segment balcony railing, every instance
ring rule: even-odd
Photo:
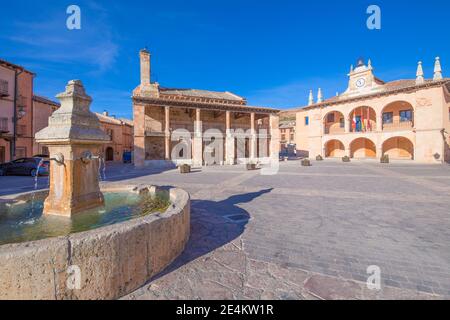
[[[396,120],[398,121],[394,121],[391,123],[383,123],[383,131],[393,131],[404,130],[408,130],[413,128],[413,121],[402,121]]]
[[[0,133],[4,133],[9,132],[8,123],[8,118],[0,118]]]
[[[325,134],[341,134],[345,133],[345,128],[339,127],[338,128],[334,127],[325,127]]]
[[[1,79],[0,80],[0,97],[4,97],[9,96],[8,87],[8,81]]]

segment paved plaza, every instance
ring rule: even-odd
[[[106,171],[107,184],[151,184],[182,187],[191,194],[192,207],[191,238],[185,252],[161,274],[124,299],[379,299],[408,298],[429,299],[450,298],[450,166],[419,165],[408,162],[385,165],[374,162],[353,162],[348,164],[335,161],[313,162],[313,167],[301,167],[299,160],[281,163],[280,172],[274,176],[262,176],[259,171],[246,171],[244,166],[208,167],[183,176],[175,170],[156,172],[149,169],[134,170],[131,166],[112,166]],[[365,283],[368,277],[367,267],[373,265],[380,266],[382,287],[380,291],[368,290]],[[12,192],[13,183],[5,183],[0,188],[0,195]],[[45,188],[46,178],[40,178],[39,186]],[[5,177],[5,179],[27,179],[31,182],[31,178]]]

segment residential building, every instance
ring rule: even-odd
[[[280,150],[285,152],[289,152],[290,150],[294,148],[295,142],[295,129],[296,125],[295,121],[280,121]]]
[[[21,66],[0,59],[0,163],[23,157],[31,156],[33,152],[33,80],[35,75]]]
[[[320,88],[315,102],[311,90],[308,105],[300,108],[296,109],[296,135],[297,149],[307,152],[311,158],[320,155],[328,158],[347,156],[354,158],[379,158],[386,154],[392,159],[405,159],[423,163],[441,163],[450,161],[449,143],[450,121],[450,79],[443,78],[440,60],[436,58],[434,66],[434,74],[432,79],[425,79],[421,61],[418,65],[415,79],[386,82],[376,77],[370,60],[366,65],[361,59],[355,68],[351,67],[348,87],[345,92],[332,98],[324,100]]]
[[[239,161],[254,160],[264,157],[278,158],[279,150],[279,125],[278,110],[268,108],[248,106],[245,99],[230,92],[218,92],[202,90],[164,88],[150,81],[150,53],[146,50],[140,50],[141,83],[133,92],[134,128],[134,162],[136,166],[169,164],[177,161],[181,158],[197,167],[205,164],[205,152],[210,151],[208,141],[215,139],[210,137],[211,132],[221,133],[224,153],[216,156],[219,161],[214,164],[234,164]],[[180,145],[178,138],[173,135],[176,130],[181,131],[188,135],[185,139],[187,154],[177,154],[178,159],[173,159],[172,155],[175,145]],[[245,141],[244,146],[239,148],[243,152],[237,152],[238,148],[235,131],[239,129],[251,133],[238,141]]]
[[[59,108],[60,104],[47,98],[40,96],[34,95],[33,98],[33,138],[37,132],[47,127],[48,125],[49,118],[53,112]],[[39,144],[33,139],[33,155],[50,155],[47,147]]]
[[[103,113],[96,113],[97,116],[100,122],[101,128],[110,136],[111,140],[109,143],[102,145],[102,153],[105,160],[109,162],[111,161],[118,162],[122,162],[124,152],[133,152],[133,121],[126,119],[118,119],[114,116],[110,116],[108,112],[104,111]]]

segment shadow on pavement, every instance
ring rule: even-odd
[[[273,189],[272,188],[262,190],[257,192],[235,195],[221,201],[201,200],[193,200],[191,203],[191,235],[187,245],[183,253],[169,266],[165,270],[148,281],[149,283],[161,277],[174,271],[184,265],[229,243],[237,238],[243,233],[250,218],[249,213],[238,206],[239,204],[248,203],[265,194],[270,193]]]

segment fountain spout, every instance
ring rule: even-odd
[[[59,165],[64,165],[64,155],[61,153],[56,153],[53,158],[51,158],[48,160],[56,162]]]
[[[93,160],[97,160],[101,158],[100,156],[94,156],[91,151],[85,151],[80,158],[81,161],[86,164],[92,161]]]

